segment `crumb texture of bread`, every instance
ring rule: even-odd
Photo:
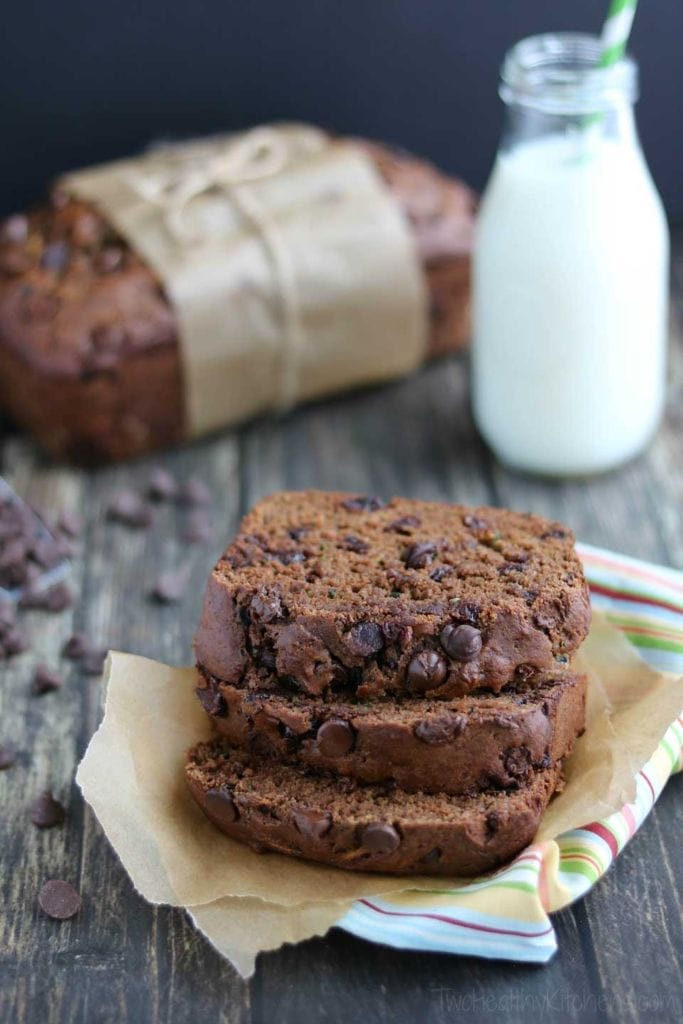
[[[185,775],[191,794],[210,820],[221,830],[261,851],[271,850],[353,870],[406,874],[470,876],[489,871],[514,856],[532,840],[543,812],[562,777],[559,763],[535,771],[525,787],[511,791],[486,791],[473,796],[395,792],[387,786],[361,786],[327,775],[308,775],[290,767],[249,758],[218,741],[198,745],[190,751]]]
[[[311,491],[280,493],[262,501],[244,518],[238,534],[210,575],[195,643],[196,663],[205,674],[227,683],[255,690],[294,691],[317,697],[329,692],[359,701],[391,694],[448,699],[484,688],[497,692],[513,681],[527,679],[536,673],[565,668],[589,630],[590,596],[569,528],[534,515],[484,507],[476,508],[395,498],[387,502],[373,496]]]
[[[393,783],[405,791],[473,795],[488,789],[516,789],[528,783],[534,771],[567,757],[585,719],[586,676],[567,671],[510,686],[495,695],[484,691],[447,701],[381,699],[362,702],[345,702],[298,694],[259,693],[200,675],[197,694],[219,734],[229,745],[272,762],[329,772],[365,783]]]

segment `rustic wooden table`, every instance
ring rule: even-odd
[[[594,481],[551,484],[522,478],[497,466],[475,436],[468,411],[466,362],[456,359],[440,362],[409,381],[304,409],[278,422],[271,419],[148,461],[87,473],[44,463],[28,440],[9,434],[2,441],[0,471],[34,505],[79,510],[87,522],[72,570],[77,604],[63,614],[25,613],[33,651],[1,666],[0,742],[11,740],[22,752],[17,766],[0,774],[0,843],[2,902],[0,925],[0,1022],[59,1022],[218,1022],[419,1021],[486,1020],[501,1014],[507,1021],[683,1021],[682,924],[680,893],[683,889],[683,778],[671,779],[649,819],[606,877],[586,899],[554,917],[561,949],[549,966],[536,967],[390,950],[359,941],[334,928],[327,937],[260,956],[255,977],[246,983],[194,931],[182,911],[148,906],[136,893],[74,785],[74,769],[101,715],[101,684],[67,663],[64,689],[37,699],[29,693],[32,668],[39,659],[57,665],[60,646],[73,629],[82,629],[108,645],[174,663],[187,662],[206,573],[245,509],[265,493],[282,488],[318,487],[512,506],[567,520],[582,540],[683,568],[683,348],[679,326],[683,312],[683,232],[677,232],[675,248],[671,394],[668,420],[647,455],[619,472]],[[151,466],[163,464],[181,477],[198,474],[216,495],[212,542],[202,547],[181,544],[174,510],[166,510],[163,530],[133,531],[105,522],[106,504],[119,487],[143,485]],[[47,877],[72,879],[83,895],[83,910],[74,920],[60,924],[39,913],[35,894]],[[148,589],[159,568],[188,565],[192,580],[182,604],[161,607],[148,601]],[[69,806],[67,824],[47,832],[28,822],[27,803],[47,785]]]

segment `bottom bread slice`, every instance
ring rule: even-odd
[[[561,762],[535,771],[526,785],[513,791],[486,791],[473,796],[413,793],[377,785],[360,785],[328,775],[313,776],[289,766],[259,761],[216,740],[196,745],[189,753],[185,772],[190,792],[209,819],[225,833],[262,851],[271,850],[353,870],[407,874],[444,874],[463,877],[484,873],[511,859],[533,839],[544,810],[561,781]]]

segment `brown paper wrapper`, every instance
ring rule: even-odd
[[[348,142],[334,141],[311,125],[271,125],[238,135],[226,135],[158,149],[139,157],[68,174],[59,181],[60,188],[96,206],[157,273],[177,313],[188,433],[196,435],[235,423],[265,410],[288,408],[299,401],[408,373],[417,367],[425,355],[427,328],[426,284],[409,227],[368,155]]]
[[[326,932],[356,898],[413,889],[444,888],[444,878],[382,876],[347,872],[275,854],[259,855],[216,830],[197,807],[185,787],[183,768],[187,748],[211,734],[209,722],[194,694],[195,673],[193,668],[172,668],[134,655],[111,653],[104,717],[78,769],[77,781],[139,892],[151,902],[187,907],[198,928],[244,975],[251,973],[257,952]],[[635,795],[635,773],[652,755],[666,729],[681,711],[680,680],[647,667],[620,633],[598,612],[580,655],[581,666],[590,674],[586,730],[566,764],[566,786],[547,808],[537,839],[546,840],[614,812]]]

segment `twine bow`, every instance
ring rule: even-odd
[[[127,178],[129,185],[144,202],[153,204],[160,210],[165,227],[176,244],[185,248],[200,245],[203,239],[188,228],[186,215],[190,204],[201,196],[216,192],[224,192],[260,235],[271,261],[283,323],[284,342],[281,351],[275,407],[282,412],[290,409],[297,401],[299,386],[299,359],[304,340],[294,270],[290,254],[274,219],[266,212],[249,186],[277,174],[318,147],[313,140],[298,132],[295,137],[285,129],[266,125],[229,140],[219,151],[199,149],[191,154],[184,151],[165,150],[163,165],[149,166],[143,171],[137,170]]]

